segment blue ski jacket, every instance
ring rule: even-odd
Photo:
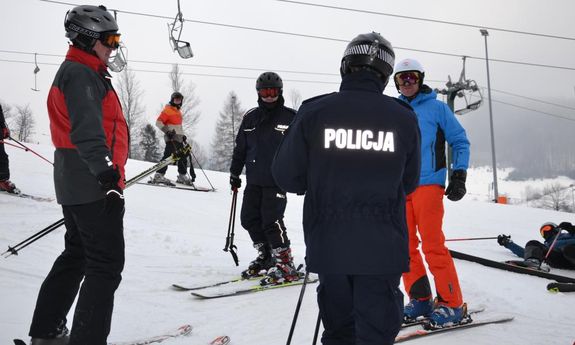
[[[445,186],[447,170],[446,163],[446,152],[445,141],[452,147],[452,170],[467,170],[469,162],[470,152],[470,143],[467,138],[466,132],[448,106],[444,102],[437,100],[437,96],[436,92],[431,90],[427,85],[423,85],[420,91],[415,98],[410,101],[402,95],[398,97],[409,104],[414,110],[417,116],[421,133],[421,166],[420,185],[438,185]]]

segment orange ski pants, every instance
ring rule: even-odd
[[[425,185],[419,187],[412,193],[407,196],[406,203],[406,215],[409,237],[410,271],[403,274],[404,287],[410,299],[428,299],[432,297],[430,284],[419,248],[420,238],[423,253],[430,271],[433,276],[437,295],[439,303],[451,307],[458,307],[462,305],[463,300],[458,278],[452,257],[445,245],[445,237],[442,230],[444,211],[443,201],[444,193],[443,187],[439,185]]]

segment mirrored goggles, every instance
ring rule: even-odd
[[[420,77],[419,73],[411,71],[409,72],[401,72],[396,74],[394,78],[396,83],[401,86],[405,86],[414,85],[419,83]]]
[[[100,39],[103,45],[104,45],[109,48],[116,49],[120,46],[120,38],[121,34],[117,33],[107,33],[109,34],[104,34]]]
[[[280,89],[278,88],[263,88],[258,90],[258,95],[263,98],[276,97],[278,97],[280,93]]]

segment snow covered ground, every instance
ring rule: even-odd
[[[121,285],[117,293],[110,341],[121,341],[159,333],[186,323],[195,327],[190,337],[165,342],[174,345],[202,345],[219,335],[226,334],[232,338],[232,344],[245,345],[285,344],[300,291],[299,286],[214,300],[197,300],[188,293],[175,291],[170,288],[171,283],[206,284],[236,277],[255,255],[248,236],[237,220],[235,242],[238,248],[240,267],[234,265],[231,255],[223,251],[231,201],[227,174],[206,171],[217,192],[203,193],[135,185],[126,191],[125,235],[126,239],[126,264]],[[474,263],[456,260],[465,300],[471,308],[485,305],[486,311],[476,318],[510,314],[516,318],[512,323],[493,325],[412,341],[421,344],[572,344],[575,340],[575,294],[552,294],[546,291],[547,280],[488,268]],[[486,194],[490,173],[487,169],[476,169],[469,172],[468,180],[470,196],[457,203],[446,201],[445,231],[447,238],[479,237],[511,234],[514,241],[522,245],[531,239],[538,239],[538,226],[547,221],[575,221],[573,214],[509,205],[492,204],[476,194]],[[26,338],[38,290],[43,279],[63,247],[64,228],[60,228],[22,251],[19,255],[0,260],[0,344],[11,344],[12,338]],[[0,247],[2,251],[62,218],[60,206],[53,202],[39,202],[0,194]],[[43,196],[54,196],[50,165],[29,152],[7,147],[10,156],[12,179],[23,192]],[[318,310],[315,303],[315,283],[307,288],[292,344],[311,344]],[[296,262],[303,262],[304,247],[301,225],[302,197],[289,194],[286,221]],[[451,249],[496,260],[513,259],[511,252],[499,246],[495,240],[447,242]],[[128,178],[149,167],[149,163],[130,161],[127,168]],[[526,186],[502,181],[499,188],[502,193],[519,193]],[[33,149],[51,159],[52,147],[30,145]],[[202,173],[198,171],[198,185],[209,186]],[[575,277],[575,272],[552,270],[556,273]],[[169,167],[168,176],[175,178],[175,167]],[[540,186],[544,181],[529,181]]]

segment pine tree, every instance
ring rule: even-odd
[[[236,94],[232,91],[229,94],[224,104],[223,110],[219,114],[219,118],[216,125],[216,130],[211,144],[212,148],[211,169],[218,171],[228,171],[230,166],[237,133],[240,126],[243,115],[245,111],[241,108],[241,105],[237,98]]]
[[[153,125],[148,124],[142,127],[141,134],[140,148],[142,149],[143,153],[143,159],[146,161],[157,162],[161,159],[162,155],[159,148],[159,141],[156,130]]]

